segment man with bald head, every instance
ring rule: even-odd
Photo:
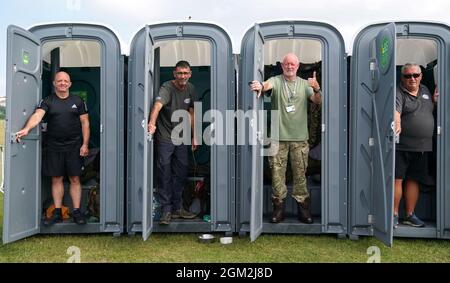
[[[316,79],[316,73],[314,72],[313,77],[305,80],[297,76],[297,71],[300,65],[298,57],[292,53],[284,55],[281,66],[283,71],[282,75],[275,76],[270,78],[264,82],[253,81],[250,85],[250,89],[257,92],[258,98],[261,93],[268,90],[272,90],[271,95],[271,100],[272,110],[279,110],[279,145],[278,152],[273,156],[269,156],[269,162],[272,173],[272,186],[273,190],[272,194],[273,212],[271,222],[278,223],[284,221],[284,215],[285,199],[287,195],[286,180],[285,176],[286,172],[288,157],[290,157],[294,182],[292,196],[297,201],[299,221],[309,224],[314,223],[311,214],[311,200],[307,189],[305,172],[307,167],[309,147],[308,142],[307,113],[307,98],[317,104],[321,104],[321,95],[320,86]]]
[[[397,86],[396,95],[395,128],[396,134],[400,136],[396,146],[395,165],[394,218],[394,228],[398,227],[399,219],[398,213],[400,202],[404,192],[405,201],[406,215],[403,224],[415,227],[424,227],[425,223],[415,215],[415,209],[419,196],[419,182],[425,183],[428,172],[428,165],[429,155],[432,151],[432,142],[434,127],[435,129],[433,111],[438,98],[438,94],[436,90],[432,98],[426,86],[421,84],[422,74],[420,66],[414,63],[406,63],[401,70],[401,84]]]
[[[74,222],[78,224],[85,224],[86,222],[80,210],[81,192],[80,176],[82,171],[83,157],[87,156],[89,152],[88,148],[90,133],[88,113],[86,105],[80,97],[74,95],[70,95],[69,90],[71,86],[70,76],[66,72],[60,71],[55,74],[53,82],[55,93],[41,100],[37,108],[27,122],[24,128],[16,133],[16,138],[20,143],[20,139],[29,134],[29,131],[38,125],[45,116],[47,123],[47,129],[46,136],[47,146],[43,155],[42,167],[43,173],[52,178],[52,193],[55,209],[53,216],[44,220],[44,225],[51,225],[63,221],[61,210],[64,193],[63,178],[67,175],[70,182],[70,193],[73,204],[73,210],[72,214]]]

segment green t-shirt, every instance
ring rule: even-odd
[[[194,86],[188,82],[184,90],[180,90],[175,87],[172,81],[166,81],[161,87],[158,95],[155,99],[155,101],[160,101],[163,105],[162,109],[160,110],[156,124],[156,139],[162,142],[171,143],[172,141],[171,136],[173,129],[181,122],[172,122],[171,119],[173,112],[177,110],[184,110],[189,111],[189,108],[193,108],[196,100],[196,91]],[[178,138],[181,132],[174,135],[175,139],[180,142],[183,139]]]
[[[279,141],[308,141],[307,114],[307,107],[308,103],[307,99],[309,99],[313,93],[313,89],[309,86],[307,81],[298,77],[297,77],[295,81],[289,81],[285,80],[283,75],[279,75],[274,77],[269,78],[269,82],[273,87],[271,95],[271,100],[272,110],[279,110]]]

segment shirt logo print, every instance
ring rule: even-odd
[[[77,107],[74,103],[71,107],[73,109],[77,109]]]

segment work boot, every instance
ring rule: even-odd
[[[160,219],[159,224],[162,225],[169,225],[169,224],[171,220],[171,213],[170,211],[166,211],[165,213],[164,211]]]
[[[284,219],[284,201],[277,198],[272,198],[273,208],[273,212],[271,222],[274,223],[278,223],[283,221]]]
[[[44,221],[44,225],[46,226],[50,226],[56,223],[60,223],[63,222],[63,219],[61,214],[55,213],[49,218],[45,218]]]
[[[174,219],[182,218],[185,219],[192,219],[196,217],[197,215],[188,211],[184,210],[186,209],[181,208],[181,209],[173,211],[172,212],[171,218]]]
[[[72,214],[73,220],[73,222],[79,225],[85,225],[86,223],[86,221],[84,217],[80,211],[79,209],[75,209],[77,210],[73,210]]]
[[[304,223],[309,224],[313,223],[313,220],[311,214],[311,202],[310,197],[307,197],[303,202],[299,202],[297,203],[298,207],[298,217],[300,221]]]

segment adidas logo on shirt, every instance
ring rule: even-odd
[[[73,109],[77,109],[77,107],[74,103],[71,107]]]

